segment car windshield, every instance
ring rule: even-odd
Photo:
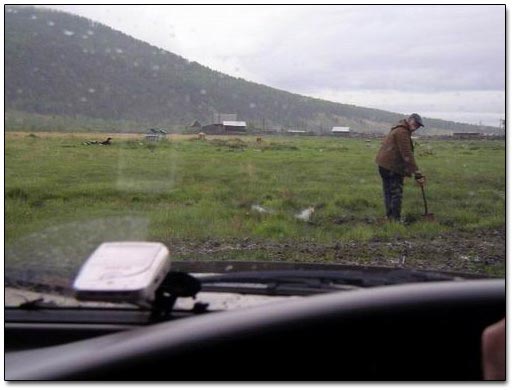
[[[302,265],[316,271],[345,267],[360,272],[364,267],[465,274],[480,277],[505,277],[505,32],[505,6],[496,5],[348,6],[336,5],[168,6],[146,5],[57,5],[53,6],[5,6],[4,141],[5,181],[5,285],[16,295],[25,290],[67,295],[82,264],[104,242],[158,242],[167,246],[173,270],[217,274],[233,271],[284,271]],[[346,276],[336,283],[353,285]]]

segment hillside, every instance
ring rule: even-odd
[[[318,132],[328,131],[334,125],[350,126],[358,131],[385,131],[402,116],[396,113],[330,102],[290,93],[226,75],[158,48],[85,18],[41,8],[7,6],[5,10],[5,105],[7,114],[18,118],[40,116],[79,118],[154,126],[185,126],[195,120],[205,123],[211,122],[214,113],[237,113],[239,120],[246,120],[252,127],[261,127],[264,122],[266,127],[304,128]],[[457,131],[482,131],[476,126],[426,118],[429,133]],[[496,128],[486,128],[492,132]]]

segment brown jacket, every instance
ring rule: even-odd
[[[413,174],[418,171],[413,152],[413,144],[411,140],[411,131],[410,131],[406,120],[401,120],[398,124],[394,126],[385,138],[377,155],[375,161],[379,166],[404,176],[410,177]]]

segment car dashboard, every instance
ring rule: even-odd
[[[481,333],[485,327],[505,316],[505,279],[415,283],[329,293],[291,299],[235,310],[177,310],[167,321],[148,324],[147,314],[127,309],[109,310],[109,316],[99,309],[54,309],[69,311],[64,324],[50,308],[44,321],[31,322],[25,317],[6,312],[5,359],[7,380],[150,380],[173,381],[260,381],[449,380],[481,380]]]

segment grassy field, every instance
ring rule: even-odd
[[[384,213],[380,181],[374,161],[380,140],[310,137],[265,137],[260,144],[255,137],[231,137],[209,136],[203,141],[190,136],[172,137],[158,144],[148,144],[135,136],[110,135],[114,138],[112,146],[83,145],[87,139],[103,139],[103,135],[39,133],[35,134],[6,132],[5,139],[5,226],[7,248],[26,239],[61,226],[60,239],[69,242],[73,228],[82,241],[91,236],[101,239],[141,239],[161,241],[171,245],[181,241],[193,246],[208,242],[253,242],[292,243],[311,242],[321,245],[337,242],[367,243],[378,240],[431,238],[453,232],[477,232],[489,229],[504,229],[505,223],[505,141],[444,141],[418,140],[415,151],[418,163],[428,179],[427,194],[430,209],[436,216],[436,223],[422,221],[423,205],[420,190],[411,179],[406,181],[403,209],[407,224],[384,224],[379,222]],[[315,209],[309,222],[299,220],[294,216],[310,206]],[[254,257],[257,252],[234,253],[235,258]]]

